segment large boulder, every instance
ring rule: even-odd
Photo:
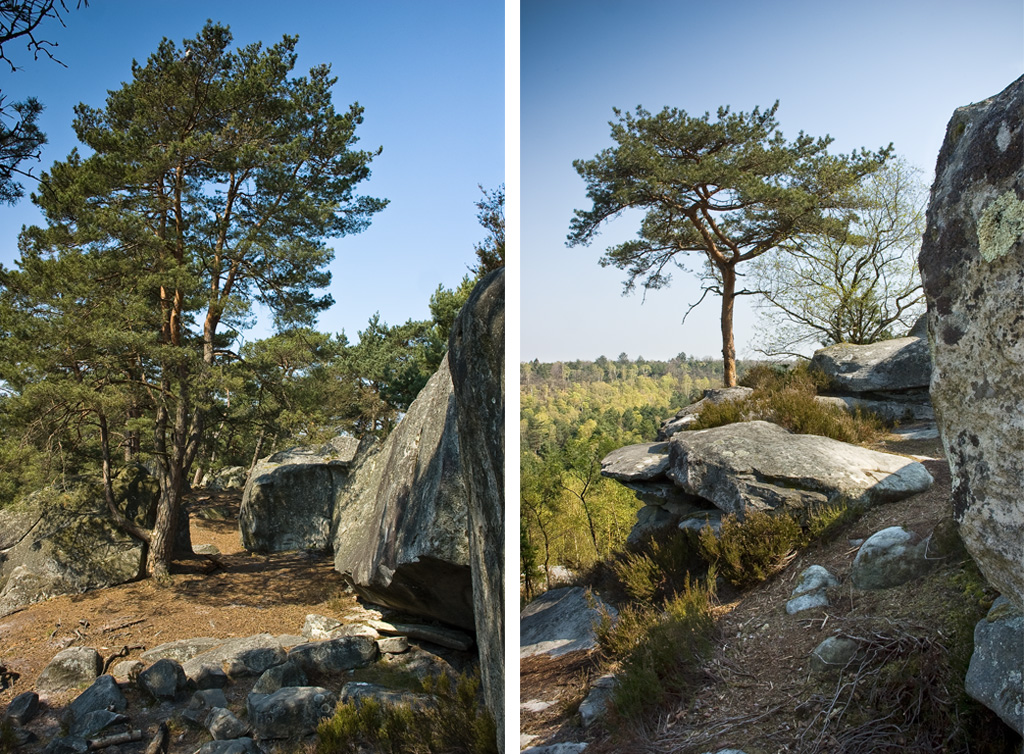
[[[809,508],[841,499],[851,505],[860,507],[901,499],[929,488],[933,480],[923,465],[909,458],[875,451],[820,436],[791,434],[782,427],[763,421],[753,421],[676,434],[671,440],[668,476],[687,492],[705,498],[723,511],[742,518],[746,510],[787,511],[802,519]]]
[[[464,476],[469,495],[468,533],[476,634],[480,657],[482,683],[487,706],[497,721],[499,747],[504,738],[504,461],[505,392],[504,388],[505,310],[504,268],[488,275],[476,286],[452,327],[449,346],[449,354],[456,405],[458,431]]]
[[[468,500],[460,455],[452,381],[447,356],[382,446],[361,451],[335,504],[334,529],[335,569],[348,577],[362,596],[371,601],[470,629],[474,627],[467,519]]]
[[[953,508],[964,542],[988,580],[1019,607],[1024,607],[1024,482],[1024,421],[1019,406],[1024,390],[1024,235],[1024,76],[996,96],[953,112],[938,160],[919,263],[929,312],[928,328],[934,366],[930,393],[951,469]]]
[[[816,351],[811,361],[811,368],[822,372],[830,378],[833,387],[841,392],[856,393],[901,391],[928,388],[931,366],[927,340],[917,337],[905,337],[892,339],[864,345],[841,343]]]
[[[108,513],[100,485],[72,482],[65,486],[52,486],[33,493],[14,507],[0,510],[0,617],[29,605],[51,597],[124,583],[138,578],[144,566],[143,544],[118,528]],[[122,513],[140,525],[151,525],[152,504],[156,496],[155,483],[143,470],[131,467],[114,480],[115,501]]]
[[[245,485],[239,518],[239,526],[243,547],[252,552],[271,552],[303,549],[312,550],[328,550],[332,543],[332,523],[334,502],[347,477],[349,468],[356,454],[359,441],[350,437],[336,437],[330,443],[314,448],[294,448],[276,453],[259,461]]]

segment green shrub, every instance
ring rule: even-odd
[[[716,535],[710,525],[701,530],[699,540],[702,555],[724,578],[735,586],[742,588],[761,582],[784,567],[789,557],[805,540],[800,524],[788,514],[772,515],[758,511],[748,511],[742,524],[734,515],[728,515],[723,518],[720,532]]]
[[[814,542],[828,542],[835,538],[844,527],[856,520],[859,514],[844,501],[839,501],[834,503],[815,507],[809,511],[806,524],[805,539],[807,544]]]
[[[649,538],[637,551],[621,554],[611,563],[611,567],[623,591],[632,599],[649,604],[659,603],[685,588],[686,581],[690,573],[703,573],[706,569],[706,563],[701,557],[695,532],[677,530],[669,534]]]
[[[663,611],[648,605],[626,605],[614,624],[605,610],[596,628],[598,645],[607,660],[620,663],[613,700],[614,711],[619,716],[635,719],[660,706],[671,697],[691,689],[699,683],[701,662],[710,653],[714,628],[711,606],[713,587],[702,585],[687,578],[682,591],[665,603]],[[713,585],[715,576],[712,570],[707,583]]]
[[[434,709],[413,710],[407,705],[388,705],[369,700],[356,704],[340,705],[332,718],[323,722],[318,729],[319,739],[316,754],[364,754],[368,750],[378,754],[494,754],[498,751],[494,718],[479,703],[479,675],[468,676],[464,674],[455,682],[447,675],[424,679],[422,690],[434,695],[438,703]]]
[[[806,367],[800,366],[784,372],[772,367],[762,365],[750,369],[744,379],[755,391],[745,399],[703,406],[696,422],[691,425],[691,429],[704,429],[742,421],[761,420],[773,422],[795,433],[819,435],[850,443],[866,443],[876,440],[885,426],[875,415],[858,410],[851,413],[842,408],[817,402],[818,379]]]

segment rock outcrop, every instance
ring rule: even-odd
[[[8,614],[49,597],[124,583],[138,578],[143,568],[143,543],[126,534],[114,524],[103,500],[102,490],[95,485],[73,483],[64,488],[48,487],[29,496],[15,507],[0,510],[0,617]],[[115,481],[115,498],[123,513],[140,525],[151,525],[147,518],[156,495],[155,484],[141,469],[132,468]]]
[[[706,499],[723,511],[742,518],[746,510],[787,511],[802,519],[809,508],[841,498],[851,505],[864,506],[900,499],[929,488],[933,479],[922,464],[905,457],[878,452],[819,436],[792,434],[776,425],[760,420],[677,434],[671,441],[667,476],[686,492]]]
[[[1024,421],[1019,404],[1024,391],[1024,165],[1024,80],[1022,76],[997,96],[954,111],[938,159],[919,262],[929,313],[928,327],[933,363],[931,395],[952,475],[953,507],[965,545],[988,580],[1019,607],[1024,607],[1024,464]]]
[[[460,449],[464,478],[469,495],[468,528],[475,624],[480,655],[482,682],[487,703],[498,724],[497,740],[501,749],[504,739],[504,439],[505,405],[504,377],[505,319],[504,268],[489,274],[476,286],[452,327],[449,345],[449,357],[455,398]]]
[[[995,601],[987,616],[977,624],[974,634],[974,651],[965,680],[965,689],[969,695],[994,711],[1002,720],[1019,734],[1024,736],[1024,611],[1017,609],[1007,600],[1001,597]]]
[[[927,340],[919,337],[903,337],[862,345],[841,343],[816,351],[811,361],[811,368],[822,372],[828,376],[838,391],[855,394],[928,389],[931,367]]]
[[[474,629],[472,588],[467,527],[468,496],[462,470],[453,390],[447,356],[383,445],[359,453],[334,505],[334,560],[336,570],[347,575],[361,595],[374,602],[434,618],[464,628]]]
[[[602,602],[595,596],[592,604],[582,587],[565,587],[548,591],[524,607],[520,614],[520,657],[524,658],[539,654],[557,656],[575,651],[591,649],[596,646],[594,625],[601,615],[597,607]],[[608,607],[609,612],[614,613],[614,608]]]
[[[239,518],[239,527],[243,546],[249,551],[262,553],[295,550],[328,550],[332,544],[332,523],[335,500],[346,480],[358,447],[358,441],[350,437],[338,437],[320,448],[294,448],[276,453],[258,462],[245,485]]]
[[[699,413],[706,404],[718,404],[728,401],[737,401],[749,397],[753,392],[753,388],[738,386],[729,388],[713,388],[705,390],[702,398],[678,411],[675,416],[663,422],[658,433],[658,440],[665,440],[679,432],[687,429],[697,421]]]

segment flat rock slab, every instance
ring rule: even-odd
[[[247,698],[248,721],[259,739],[271,739],[292,738],[313,733],[322,719],[332,716],[337,703],[337,697],[333,692],[321,687],[306,686],[302,687],[285,687],[271,694],[249,694]]]
[[[279,639],[269,634],[259,634],[249,637],[228,639],[212,649],[199,654],[182,664],[185,673],[188,678],[196,680],[205,665],[224,670],[230,677],[251,676],[259,676],[270,667],[286,661],[287,654],[282,647]]]
[[[162,644],[141,654],[141,659],[149,663],[155,662],[162,659],[171,659],[183,663],[202,653],[210,650],[224,643],[226,639],[220,639],[208,637],[198,637],[200,638],[184,639]]]
[[[566,587],[548,591],[526,606],[520,614],[520,658],[546,653],[554,657],[574,651],[592,649],[597,645],[593,625],[600,617],[598,610],[589,604],[585,590],[581,587]]]
[[[855,393],[902,390],[928,387],[931,374],[931,362],[927,339],[916,337],[904,337],[863,345],[842,343],[816,351],[811,361],[811,366],[826,374],[838,390]]]
[[[465,633],[457,630],[443,627],[420,624],[394,624],[377,620],[371,620],[367,622],[371,628],[386,636],[404,636],[418,640],[430,642],[442,647],[463,651],[468,651],[473,645],[473,638]]]
[[[670,443],[670,466],[667,475],[687,492],[704,498],[723,511],[742,517],[747,509],[766,511],[785,510],[801,517],[808,508],[842,498],[852,505],[865,506],[901,499],[928,489],[934,481],[923,465],[908,458],[870,450],[820,436],[791,434],[781,427],[764,421],[754,421],[677,434]]]
[[[610,452],[602,461],[601,474],[620,481],[647,481],[663,477],[668,467],[668,442],[637,444],[623,447]]]

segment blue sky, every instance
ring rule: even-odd
[[[655,113],[668,104],[698,116],[726,104],[743,112],[781,100],[778,119],[789,140],[802,130],[813,136],[833,135],[835,152],[878,148],[893,142],[896,152],[924,171],[929,186],[947,123],[955,108],[996,95],[1024,72],[1024,4],[1019,0],[979,0],[970,4],[945,0],[862,0],[827,3],[798,0],[713,2],[693,1],[522,0],[521,7],[521,165],[522,199],[521,360],[593,359],[601,355],[668,359],[681,351],[720,358],[719,301],[710,297],[680,326],[684,312],[701,295],[695,280],[678,271],[670,288],[649,293],[643,305],[640,294],[622,297],[623,271],[596,263],[604,248],[635,236],[639,213],[612,221],[591,247],[564,247],[572,210],[587,207],[584,185],[572,167],[573,159],[592,157],[611,144],[608,123],[614,106],[626,111],[640,105]],[[744,297],[737,306],[736,340],[740,356],[749,355],[755,312]]]
[[[59,43],[56,53],[68,68],[41,58],[37,62],[10,43],[4,52],[23,68],[14,75],[0,67],[0,89],[10,102],[36,95],[46,107],[40,123],[49,138],[41,168],[65,157],[76,142],[71,126],[76,103],[102,106],[107,92],[129,79],[133,57],[143,64],[164,36],[179,43],[196,34],[208,19],[230,25],[236,45],[279,42],[283,34],[299,35],[297,76],[316,64],[329,62],[339,80],[334,90],[335,107],[341,111],[357,100],[365,109],[359,148],[384,150],[372,163],[372,178],[360,186],[360,193],[389,199],[391,203],[362,234],[329,241],[335,250],[331,291],[336,304],[319,319],[322,331],[346,331],[352,340],[376,310],[390,324],[429,317],[428,299],[438,285],[455,286],[475,260],[472,246],[485,235],[477,220],[478,184],[492,190],[504,181],[504,10],[501,3],[452,0],[438,3],[392,0],[385,2],[337,2],[242,0],[177,0],[173,3],[132,0],[92,0],[89,7],[67,13],[65,29],[51,22],[41,36]],[[27,197],[14,207],[0,205],[0,263],[10,267],[16,256],[17,235],[23,224],[40,223],[40,216]]]

